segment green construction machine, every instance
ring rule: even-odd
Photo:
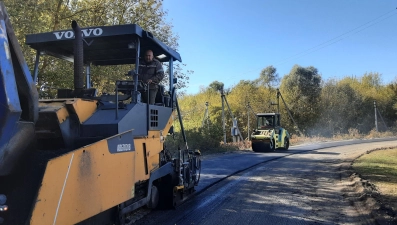
[[[256,113],[257,120],[256,127],[251,135],[251,147],[254,152],[273,151],[277,149],[281,149],[288,150],[290,145],[290,135],[288,131],[281,126],[281,120],[279,99],[281,99],[287,111],[290,118],[294,124],[297,132],[301,134],[301,132],[298,127],[292,116],[290,111],[281,94],[277,88],[277,103],[271,103],[271,105],[277,105],[277,113]]]
[[[257,121],[256,128],[251,136],[251,144],[252,150],[256,152],[269,151],[275,151],[275,149],[282,148],[288,151],[290,140],[290,135],[287,130],[281,127],[280,122],[280,113],[259,113],[255,116],[257,116]]]

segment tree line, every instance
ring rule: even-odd
[[[269,66],[262,70],[257,79],[253,80],[242,80],[234,86],[224,90],[227,99],[234,116],[237,117],[239,128],[245,139],[255,127],[255,117],[254,113],[277,112],[277,90],[279,90],[285,101],[296,124],[305,136],[317,136],[330,137],[340,134],[357,133],[366,134],[375,128],[375,117],[374,102],[376,102],[378,111],[378,126],[380,131],[395,129],[397,118],[397,82],[383,84],[381,74],[374,72],[368,73],[355,77],[345,77],[341,79],[323,79],[317,68],[311,66],[306,68],[295,64],[290,72],[281,78],[273,66]],[[207,87],[202,88],[199,93],[182,95],[180,101],[185,127],[189,130],[207,129],[202,127],[205,109],[205,102],[208,102],[209,122],[214,128],[222,126],[222,115],[221,97],[219,91],[223,86],[222,81],[214,81]],[[297,130],[289,116],[286,108],[280,99],[280,112],[282,116],[281,124],[292,134],[298,134]],[[231,140],[230,129],[232,121],[226,110],[227,127],[226,132],[229,141]],[[250,130],[248,130],[248,121],[250,121]]]

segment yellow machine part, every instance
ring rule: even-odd
[[[57,115],[57,117],[60,125],[62,123],[69,117],[69,114],[67,110],[64,106],[65,106],[65,100],[60,100],[56,101],[52,100],[42,100],[39,102],[39,106],[40,112],[44,113],[47,112],[55,112]]]
[[[275,134],[275,136],[274,136],[276,148],[281,148],[285,146],[285,138],[287,133],[286,132],[284,129],[280,128],[279,133],[280,134]],[[281,135],[281,139],[280,137]]]
[[[112,154],[110,153],[108,143],[106,139],[100,141],[73,151],[53,159],[48,162],[36,202],[33,211],[30,224],[34,225],[51,224],[74,224],[89,218],[126,201],[134,197],[135,183],[148,180],[150,177],[150,172],[159,168],[159,154],[163,149],[162,143],[164,139],[162,131],[149,131],[148,137],[138,137],[134,138],[135,151]],[[164,129],[167,133],[173,121],[171,116]]]
[[[97,101],[95,100],[82,99],[78,98],[73,99],[66,99],[44,100],[40,100],[39,104],[40,112],[52,112],[50,111],[56,112],[59,122],[59,124],[63,123],[69,116],[69,111],[78,115],[78,117],[81,124],[88,119],[95,112],[97,108]]]
[[[88,218],[100,212],[110,208],[134,196],[132,190],[134,186],[134,177],[135,169],[132,162],[135,160],[135,151],[115,154],[109,153],[106,139],[96,143],[74,151],[56,158],[48,162],[40,190],[34,208],[31,220],[31,224],[73,224]]]
[[[266,134],[267,138],[263,139],[252,139],[251,141],[252,143],[259,142],[263,142],[268,143],[271,141],[269,140],[274,140],[275,148],[283,148],[285,145],[285,138],[287,135],[287,134],[286,130],[282,128],[277,128],[279,129],[278,133],[275,132],[271,130],[266,130],[262,131],[265,136]]]
[[[66,101],[66,105],[68,109],[77,114],[78,117],[81,124],[82,123],[84,122],[96,111],[97,107],[97,102],[96,100],[78,99],[74,99]]]
[[[159,164],[159,153],[162,149],[160,143],[159,136],[154,138],[139,138],[134,140],[135,151],[113,154],[109,153],[107,141],[103,140],[53,159],[48,162],[42,183],[33,212],[31,220],[31,224],[74,224],[84,220],[130,199],[134,197],[135,182],[148,180],[150,175],[150,171],[158,168]],[[145,143],[148,149],[153,149],[144,154],[143,143]]]
[[[163,131],[149,131],[147,137],[143,137],[135,138],[134,141],[136,150],[135,171],[135,181],[144,181],[150,179],[150,172],[158,168],[159,168],[159,154],[163,149],[163,143],[165,139],[165,132],[168,133],[173,121],[172,117],[170,117]],[[144,145],[146,148],[146,153],[145,155]]]

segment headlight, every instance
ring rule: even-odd
[[[8,206],[6,205],[0,205],[0,211],[7,211],[8,210]]]

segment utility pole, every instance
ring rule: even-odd
[[[277,112],[280,113],[280,109],[279,98],[281,94],[278,88],[277,90]]]
[[[205,102],[206,109],[204,115],[202,123],[202,127],[206,126],[205,125],[205,123],[207,124],[207,128],[209,131],[209,116],[208,107],[209,103],[207,102]]]
[[[378,132],[378,128],[377,115],[376,101],[374,101],[374,105],[375,115],[375,124],[376,132]]]
[[[284,105],[287,110],[288,114],[290,118],[293,122],[295,126],[295,127],[298,131],[300,134],[301,135],[303,136],[303,134],[298,127],[295,121],[292,116],[290,111],[286,103],[285,102],[285,101],[278,88],[277,90],[277,94],[278,92],[277,96],[280,96],[282,101]]]
[[[221,91],[222,107],[222,118],[223,130],[224,140],[224,144],[226,144],[226,133],[225,120],[224,105],[224,92],[223,88],[219,91]]]
[[[228,111],[232,119],[234,127],[236,127],[238,132],[238,135],[242,142],[244,140],[238,127],[237,122],[237,117],[234,117],[234,116],[229,105],[225,95],[223,95],[223,98],[225,102],[228,109]]]
[[[271,105],[274,106],[272,105],[277,105],[277,113],[280,113],[280,104],[279,100],[281,93],[280,94],[279,89],[277,89],[277,94],[276,95],[277,99],[277,103],[275,103],[271,101]]]
[[[249,111],[251,111],[254,116],[255,114],[256,119],[257,117],[257,115],[250,105],[250,104],[249,100],[247,105],[248,109],[248,114],[249,116]],[[249,127],[250,122],[250,118],[248,118],[248,138],[250,141],[250,125]],[[255,123],[257,122],[256,120]]]
[[[232,131],[233,140],[235,140],[239,141],[238,137],[243,141],[244,140],[238,127],[237,122],[237,118],[235,118],[232,112],[228,103],[223,89],[221,89],[220,92],[221,92],[222,104],[222,118],[224,137],[224,143],[226,143],[226,134],[225,115],[225,102],[229,113],[231,117],[233,122],[233,126]],[[233,134],[233,131],[235,131],[237,130],[238,135]],[[236,138],[236,136],[238,136],[237,139]]]
[[[388,130],[388,128],[379,110],[377,110],[377,112],[382,121],[384,125],[386,130]]]
[[[250,139],[250,115],[249,113],[250,103],[248,100],[247,105],[247,115],[248,119],[247,132],[247,137],[249,141]]]
[[[210,123],[209,118],[208,103],[208,102],[205,103],[206,107],[207,117],[206,116],[207,128],[209,132],[209,121]]]

